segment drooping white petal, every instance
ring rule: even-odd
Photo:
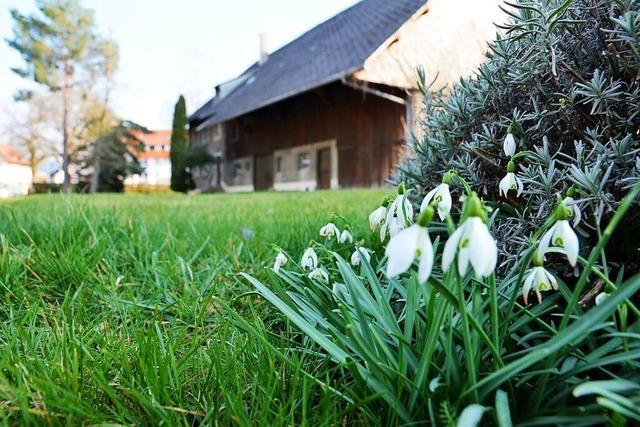
[[[557,225],[557,223],[544,233],[538,245],[537,251],[537,255],[543,260],[548,250]]]
[[[530,270],[524,281],[524,283],[522,291],[523,298],[525,305],[528,304],[528,296],[532,286],[535,276],[536,272],[534,267],[534,269]]]
[[[442,271],[447,272],[449,268],[455,257],[458,247],[459,242],[462,236],[463,228],[462,226],[457,228],[454,232],[449,238],[445,244],[442,257]]]
[[[600,305],[609,295],[608,293],[604,292],[602,292],[597,295],[595,299],[595,303],[596,305]]]
[[[576,266],[579,250],[579,242],[577,236],[569,224],[567,220],[561,220],[557,222],[556,231],[554,234],[554,240],[556,237],[560,237],[564,249],[567,257],[571,266]]]
[[[360,254],[359,255],[357,248],[352,254],[350,260],[352,266],[359,266],[360,264],[361,259]]]
[[[457,266],[459,275],[462,276],[465,274],[469,266],[470,256],[468,248],[461,248],[459,252],[458,251]],[[466,237],[462,237],[463,239]]]
[[[308,274],[308,278],[312,280],[317,280],[321,281],[325,283],[328,283],[329,279],[328,274],[323,268],[319,267],[313,270]]]
[[[396,235],[405,228],[405,223],[401,218],[395,217],[394,218],[390,220],[389,224],[389,228],[388,228],[390,236],[393,237]]]
[[[339,231],[335,224],[331,223],[328,223],[319,229],[319,235],[328,239],[335,237],[339,239],[340,232]]]
[[[380,206],[372,212],[370,213],[369,218],[369,224],[372,231],[374,231],[378,226],[384,219],[387,213],[387,209],[383,206]]]
[[[507,157],[513,157],[515,153],[516,149],[516,142],[514,137],[512,133],[508,133],[504,140],[503,145],[503,149]]]
[[[286,264],[288,260],[284,253],[280,252],[279,252],[276,257],[274,261],[273,270],[276,273],[278,273],[282,265]]]
[[[427,194],[423,200],[420,207],[420,212],[424,211],[424,210],[430,203],[432,199],[438,190],[438,187],[436,187],[427,193]]]
[[[511,173],[507,173],[505,177],[502,178],[499,184],[499,194],[505,196],[503,197],[507,197],[507,192],[511,189],[512,183],[512,178],[513,174]]]
[[[369,252],[369,249],[356,247],[355,251],[352,253],[351,258],[351,264],[354,266],[358,266],[360,265],[362,260],[366,260],[370,264],[371,256]]]
[[[450,211],[452,206],[452,200],[449,188],[449,185],[445,183],[442,183],[432,190],[426,195],[421,204],[420,211],[421,213],[433,201],[435,201],[439,217],[443,222],[447,215]]]
[[[408,270],[411,266],[416,255],[419,240],[420,226],[414,225],[402,231],[391,238],[386,248],[385,253],[388,258],[387,265],[386,274],[388,278],[392,278]]]
[[[475,272],[478,276],[485,277],[489,275],[494,271],[497,260],[497,247],[495,242],[481,218],[477,217],[470,217],[467,221],[469,224],[467,231],[469,241],[468,246],[469,258]]]
[[[517,197],[521,197],[520,196],[523,191],[524,187],[522,182],[518,176],[514,174],[517,190]]]
[[[507,197],[508,191],[513,190],[517,190],[517,196],[519,196],[523,190],[523,185],[520,179],[512,172],[508,172],[503,179],[499,182],[499,193],[505,197]]]
[[[413,206],[410,201],[406,195],[403,198],[402,211],[400,215],[397,216],[401,218],[404,220],[405,224],[411,224],[413,223],[413,219],[414,213]]]
[[[437,208],[439,217],[443,222],[451,210],[452,204],[452,199],[449,188],[449,185],[444,183],[440,185],[440,192],[441,200],[438,204]]]
[[[426,228],[422,228],[418,246],[420,254],[418,273],[418,279],[421,284],[427,281],[431,273],[434,261],[434,256],[433,247]]]
[[[567,207],[573,220],[572,225],[574,228],[580,223],[581,219],[581,211],[579,205],[575,201],[573,197],[568,196],[562,201]]]
[[[313,248],[309,247],[304,251],[300,264],[302,268],[312,270],[316,268],[318,263],[318,259],[316,254]]]
[[[347,230],[343,230],[339,237],[339,241],[340,243],[344,243],[348,241],[351,243],[353,243],[353,237],[351,233]]]

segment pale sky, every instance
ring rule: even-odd
[[[119,43],[121,60],[117,80],[117,88],[112,106],[122,118],[132,120],[151,129],[170,128],[174,104],[180,92],[185,95],[189,113],[212,96],[215,84],[234,77],[259,58],[259,33],[267,33],[269,50],[274,50],[292,40],[314,26],[357,2],[357,0],[100,0],[84,0],[85,6],[94,9],[99,29],[103,34],[111,35]],[[12,95],[19,89],[30,85],[11,71],[9,67],[22,65],[19,55],[7,46],[4,40],[11,37],[12,23],[9,13],[10,8],[17,8],[23,12],[35,10],[35,0],[0,0],[0,111],[12,102]]]

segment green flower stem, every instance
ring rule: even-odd
[[[465,192],[470,195],[473,191],[470,186],[464,178],[459,175],[456,171],[450,171],[451,175],[453,175],[460,184],[465,188]]]
[[[597,267],[593,266],[591,268],[592,273],[605,282],[606,287],[610,287],[614,291],[618,289],[616,285],[607,277],[606,273],[602,272]],[[632,301],[628,299],[625,300],[627,306],[633,311],[636,316],[640,317],[640,311]],[[582,257],[580,255],[578,259],[581,264],[588,265],[588,261]]]
[[[455,278],[455,284],[458,294],[458,308],[460,313],[462,324],[463,340],[465,348],[465,355],[467,367],[469,375],[470,385],[473,389],[473,394],[472,398],[474,402],[479,403],[479,398],[478,391],[475,387],[477,380],[477,375],[475,363],[475,356],[471,350],[472,348],[472,342],[469,324],[468,314],[466,306],[464,292],[461,279],[454,267],[454,272],[451,276]]]
[[[602,234],[595,248],[592,250],[585,267],[574,289],[570,300],[565,310],[558,328],[559,334],[568,327],[571,316],[576,310],[577,304],[595,264],[596,260],[601,253],[613,233],[631,205],[640,192],[640,182],[635,184],[631,191],[627,194],[618,207],[609,223]],[[542,377],[537,387],[536,395],[533,406],[536,411],[541,405],[546,387],[549,377],[548,371]],[[546,368],[553,366],[557,359],[557,354],[551,354],[545,365]]]
[[[491,324],[491,336],[493,340],[493,344],[496,348],[499,353],[500,350],[500,344],[499,321],[498,304],[497,295],[497,291],[496,284],[495,275],[492,274],[488,279],[490,298]],[[497,359],[495,362],[496,366],[498,365]]]
[[[625,197],[617,209],[611,220],[605,229],[595,248],[592,250],[587,262],[587,266],[581,275],[572,294],[572,297],[566,309],[559,326],[559,332],[567,327],[571,316],[574,312],[579,299],[583,291],[591,272],[597,258],[604,249],[611,236],[626,213],[640,192],[640,182],[635,184],[631,191]]]

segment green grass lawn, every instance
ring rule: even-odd
[[[384,195],[380,190],[305,193],[186,196],[103,195],[99,196],[37,196],[0,203],[0,285],[2,300],[0,307],[0,416],[7,423],[108,423],[184,425],[197,423],[290,425],[304,423],[311,425],[342,423],[359,419],[357,413],[330,389],[303,375],[305,370],[335,382],[334,366],[316,358],[282,350],[279,341],[291,330],[276,321],[272,310],[253,295],[236,273],[245,271],[263,278],[276,252],[274,245],[281,246],[297,257],[334,211],[349,219],[356,233],[368,237],[366,217]],[[265,340],[243,332],[234,313],[252,325]]]

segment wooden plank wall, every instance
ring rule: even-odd
[[[339,166],[338,174],[340,186],[344,188],[377,186],[382,185],[397,162],[405,139],[404,130],[405,107],[400,104],[350,88],[339,83],[335,83],[289,99],[226,123],[226,159],[232,159],[247,156],[259,156],[271,154],[274,150],[335,139],[337,143]]]

